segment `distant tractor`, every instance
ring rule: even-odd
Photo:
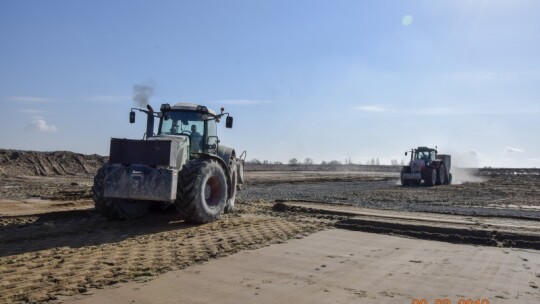
[[[411,159],[408,166],[403,166],[401,172],[400,177],[402,186],[419,185],[424,181],[425,186],[444,185],[452,184],[452,174],[450,173],[451,163],[451,156],[449,155],[438,154],[437,148],[419,147],[416,149],[411,149]],[[405,156],[409,153],[405,152]]]
[[[187,103],[179,103],[174,105],[162,104],[159,112],[154,112],[151,106],[147,105],[147,110],[135,108],[130,111],[130,122],[135,123],[135,110],[146,113],[147,119],[145,137],[141,140],[111,138],[109,162],[100,169],[95,177],[92,189],[96,210],[111,219],[129,219],[141,217],[150,209],[166,209],[173,205],[189,223],[207,223],[218,219],[223,212],[232,212],[235,207],[237,184],[244,183],[243,170],[245,155],[238,157],[234,149],[221,145],[217,133],[217,123],[226,115],[226,128],[232,128],[233,119],[222,107],[220,115],[204,106]],[[158,133],[154,135],[154,118],[159,119]]]

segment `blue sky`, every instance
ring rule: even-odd
[[[222,143],[248,152],[248,158],[285,162],[294,157],[301,159],[310,157],[317,161],[349,158],[358,163],[377,157],[384,163],[403,158],[403,151],[418,145],[436,146],[469,165],[540,168],[540,1],[528,1],[256,1],[4,1],[0,2],[0,114],[0,148],[40,150],[66,150],[107,155],[110,137],[140,138],[145,131],[142,115],[134,126],[127,123],[135,84],[154,84],[155,92],[150,101],[156,107],[165,102],[194,102],[218,109],[223,106],[236,117],[234,129],[219,128]]]

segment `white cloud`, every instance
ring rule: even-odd
[[[50,99],[41,97],[29,96],[11,96],[6,98],[11,101],[20,102],[38,103],[42,103],[50,101]]]
[[[506,146],[505,148],[505,152],[510,153],[520,153],[524,152],[524,150],[520,148],[518,148]]]
[[[358,106],[354,108],[361,111],[370,112],[383,112],[387,111],[387,109],[381,106],[377,105],[369,105],[365,106]]]
[[[35,131],[47,133],[51,133],[56,132],[58,131],[57,127],[46,122],[44,119],[40,118],[36,118],[30,123],[26,126],[26,129],[31,131]]]
[[[261,100],[241,99],[232,99],[228,100],[224,100],[212,101],[212,103],[224,105],[229,105],[246,106],[250,106],[263,104],[270,103],[270,101],[265,100]]]
[[[358,106],[354,109],[367,112],[383,112],[395,114],[400,115],[416,115],[423,116],[446,115],[450,115],[469,114],[457,108],[443,107],[421,108],[411,110],[409,109],[402,109],[396,108],[390,109],[386,107],[379,105],[366,105],[364,106]]]
[[[354,109],[367,112],[383,112],[395,115],[404,115],[411,116],[409,115],[424,116],[455,116],[488,115],[531,115],[540,113],[540,107],[536,106],[530,106],[516,109],[500,108],[495,107],[487,109],[484,107],[421,107],[410,109],[398,108],[394,107],[390,108],[378,105],[368,105],[366,106],[358,106]]]

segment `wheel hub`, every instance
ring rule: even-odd
[[[207,181],[204,188],[204,193],[206,202],[208,206],[214,207],[218,205],[219,205],[220,200],[221,196],[221,187],[220,182],[218,178],[214,176],[211,176]]]

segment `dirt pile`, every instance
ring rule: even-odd
[[[0,176],[51,176],[74,175],[80,175],[93,174],[101,167],[103,163],[107,161],[107,157],[94,154],[92,155],[87,155],[64,151],[47,152],[25,151],[0,149]]]

